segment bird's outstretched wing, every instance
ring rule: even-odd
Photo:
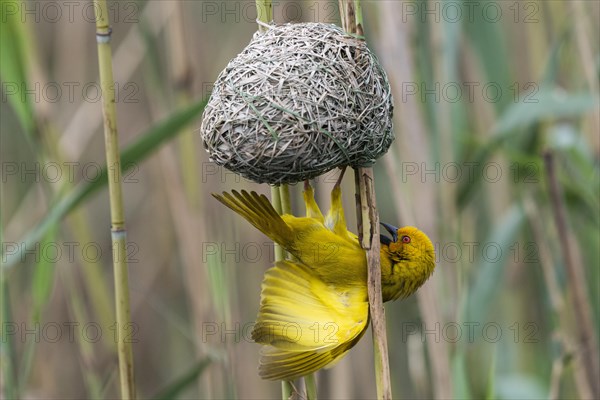
[[[261,304],[255,327],[252,332],[252,337],[256,342],[266,345],[262,352],[259,373],[264,379],[287,380],[306,375],[338,361],[360,338],[366,329],[368,322],[368,307],[366,285],[340,288],[325,283],[316,275],[312,269],[299,262],[281,261],[266,272],[262,287]]]

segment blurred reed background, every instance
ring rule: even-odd
[[[436,247],[438,265],[433,277],[413,298],[386,305],[393,389],[396,398],[596,398],[600,301],[599,201],[600,117],[598,97],[600,3],[593,1],[363,1],[366,37],[388,71],[395,99],[395,144],[375,167],[380,220],[401,225],[416,225],[430,235]],[[209,192],[236,189],[269,190],[210,164],[197,132],[199,113],[218,73],[248,42],[257,27],[254,1],[155,1],[110,1],[117,111],[124,163],[130,165],[124,176],[133,325],[128,328],[133,345],[138,393],[140,398],[279,398],[281,385],[257,378],[258,346],[248,339],[258,309],[261,278],[273,259],[270,241],[212,199]],[[101,169],[105,165],[92,2],[1,1],[0,72],[2,87],[0,130],[2,166],[1,227],[2,255],[1,398],[115,398],[119,394],[113,303],[108,197]],[[370,332],[340,364],[318,375],[319,395],[324,398],[374,398],[375,390]],[[336,1],[274,1],[275,22],[316,21],[340,24]],[[315,181],[319,201],[327,209],[329,193],[337,175],[334,170]],[[349,173],[343,187],[349,227],[355,227],[353,184]],[[301,185],[291,187],[294,211],[302,214]]]

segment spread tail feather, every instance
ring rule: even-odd
[[[253,191],[250,193],[242,189],[241,193],[234,189],[231,193],[225,192],[221,194],[212,194],[217,200],[244,218],[263,233],[271,239],[289,250],[291,246],[292,230],[272,206],[268,198]]]

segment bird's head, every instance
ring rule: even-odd
[[[386,280],[395,285],[398,291],[389,296],[390,300],[400,297],[405,297],[413,292],[427,280],[435,268],[435,258],[434,247],[431,241],[425,233],[414,227],[410,226],[399,228],[389,224],[381,223],[391,237],[381,234],[380,239],[382,252],[390,261],[389,270],[384,272],[382,263],[382,274],[388,276],[381,276]]]
[[[425,233],[414,227],[410,226],[399,228],[389,224],[381,223],[391,237],[380,235],[380,240],[381,244],[387,247],[392,258],[397,258],[397,261],[404,260],[421,260],[425,261],[434,260],[434,247],[432,243]]]

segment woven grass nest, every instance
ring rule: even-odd
[[[293,183],[315,177],[336,167],[347,166],[368,166],[387,151],[393,140],[392,125],[392,97],[386,74],[376,58],[363,41],[344,33],[338,26],[320,23],[295,23],[275,26],[271,24],[266,32],[257,32],[247,47],[227,65],[217,78],[209,101],[204,111],[201,127],[201,134],[212,161],[253,181],[272,184]]]

